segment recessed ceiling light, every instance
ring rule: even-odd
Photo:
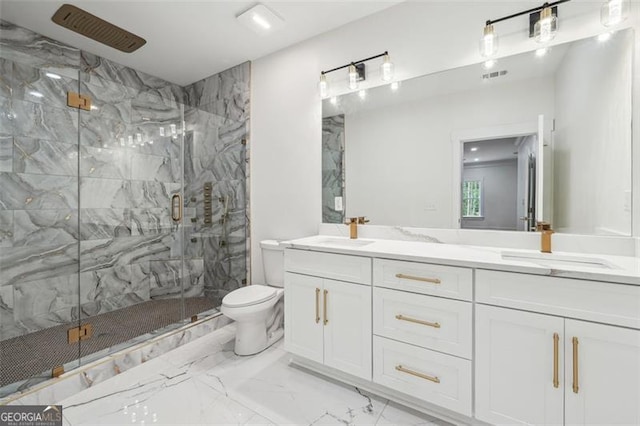
[[[260,36],[264,36],[272,33],[284,24],[284,20],[278,16],[264,5],[258,4],[237,16],[237,20]]]
[[[478,147],[473,147],[469,150],[473,152],[474,152],[478,150]]]
[[[474,162],[478,162],[479,160],[479,158],[474,158]]]

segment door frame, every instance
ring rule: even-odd
[[[462,207],[461,203],[463,159],[462,161],[463,144],[469,142],[479,141],[503,138],[527,136],[533,134],[538,134],[539,130],[538,121],[533,121],[524,123],[508,124],[487,127],[458,130],[454,130],[451,135],[453,167],[453,175],[452,180],[453,184],[452,215],[451,229],[461,229],[461,221],[462,217],[461,212]]]

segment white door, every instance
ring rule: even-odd
[[[488,306],[478,305],[476,309],[476,384],[475,388],[476,408],[476,418],[492,424],[508,424],[563,425],[563,337],[564,319],[556,317]]]
[[[285,277],[285,350],[292,353],[320,363],[323,363],[323,334],[322,311],[322,300],[323,280],[319,278],[286,272]]]
[[[574,320],[566,320],[565,349],[566,358],[565,383],[566,402],[565,415],[567,425],[640,425],[640,331]]]
[[[322,318],[326,322],[324,334],[324,363],[328,366],[367,380],[372,380],[372,349],[371,286],[361,285],[329,280],[324,280],[324,299],[322,303],[326,303],[326,317]]]

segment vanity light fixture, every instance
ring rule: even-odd
[[[626,20],[628,16],[629,8],[629,4],[628,0],[607,0],[603,5],[601,9],[601,21],[603,25],[607,27],[614,26]]]
[[[496,19],[486,21],[483,33],[483,37],[480,41],[480,55],[487,58],[492,58],[497,54],[498,48],[498,37],[495,29],[494,24],[524,15],[529,15],[530,19],[529,32],[530,37],[534,37],[539,43],[546,43],[554,38],[558,28],[557,13],[557,5],[571,0],[560,0],[550,3],[544,3],[543,5],[506,16]],[[629,1],[627,0],[610,0],[613,1]]]
[[[381,79],[386,82],[393,80],[394,66],[387,51],[384,52],[384,53],[360,60],[356,61],[325,71],[321,72],[319,85],[321,98],[325,98],[328,97],[329,87],[329,83],[327,79],[327,74],[346,68],[348,69],[347,80],[349,89],[353,90],[357,90],[360,82],[366,80],[366,71],[365,62],[380,58],[384,58],[381,67]]]

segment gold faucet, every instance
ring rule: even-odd
[[[352,217],[348,219],[348,221],[344,224],[349,225],[350,229],[350,238],[353,239],[357,239],[357,225],[360,224],[362,225],[369,222],[369,220],[364,217]]]
[[[552,241],[551,236],[555,231],[552,229],[550,224],[545,222],[538,222],[536,227],[537,231],[541,232],[541,247],[540,251],[544,253],[552,253]]]

